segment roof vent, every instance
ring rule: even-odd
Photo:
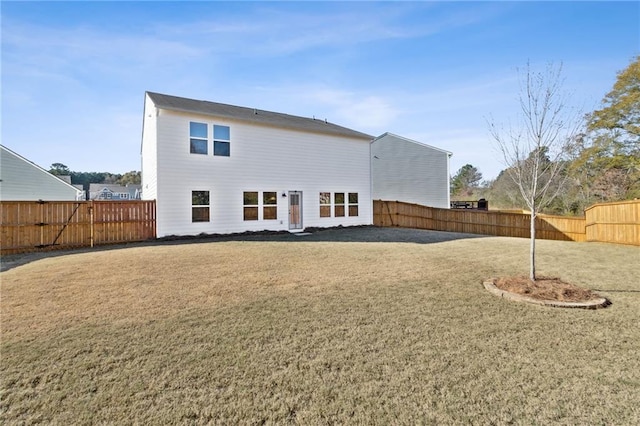
[[[254,109],[254,115],[257,115],[258,113],[257,109],[255,107]]]

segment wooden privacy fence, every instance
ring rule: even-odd
[[[640,245],[640,200],[633,200],[629,201],[595,204],[585,210],[586,222],[586,233],[587,241],[596,241],[635,245]]]
[[[156,214],[155,201],[1,201],[0,206],[0,254],[6,254],[68,248],[91,247],[98,245],[148,240],[156,237]]]
[[[471,211],[435,208],[401,202],[375,200],[374,205],[374,224],[380,226],[395,226],[424,229],[487,235],[529,238],[530,234],[530,215],[517,213],[488,211]],[[585,218],[538,215],[536,226],[536,237],[542,239],[574,241],[586,241]]]

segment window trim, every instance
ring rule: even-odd
[[[264,221],[273,221],[278,220],[278,191],[243,191],[243,221],[247,222]],[[256,204],[246,204],[246,194],[257,194]],[[246,209],[255,209],[255,218],[251,218],[247,219]],[[271,203],[267,202],[266,194],[273,194]],[[275,212],[274,217],[267,217],[267,210]]]
[[[211,198],[210,191],[206,190],[191,190],[191,210],[192,214],[191,223],[203,223],[211,221],[210,206],[211,208]],[[194,204],[194,199],[195,193],[206,193],[206,200],[209,204]],[[199,209],[206,210],[206,219],[200,219],[199,217],[197,220],[193,213],[197,210],[195,209],[201,210]]]
[[[260,217],[259,218],[260,210],[260,191],[243,191],[243,221],[248,222],[259,221]],[[256,194],[255,204],[247,204],[247,194]],[[255,211],[255,218],[251,217],[247,219],[247,211]]]
[[[226,157],[230,157],[230,144],[231,140],[230,135],[231,131],[230,126],[223,125],[217,124],[213,124],[213,156]],[[227,138],[216,137],[216,127],[221,128],[226,128],[228,133]],[[216,146],[226,146],[225,154],[216,153]]]
[[[259,197],[259,200],[262,200],[262,220],[277,220],[278,213],[277,209],[278,205],[278,191],[262,191],[262,197]],[[274,217],[267,218],[267,209],[276,211]],[[267,202],[267,198],[266,194],[273,194],[273,202]]]
[[[346,213],[347,213],[345,208],[346,202],[345,192],[335,192],[334,195],[334,217],[346,217]],[[342,203],[338,203],[337,199],[338,199],[337,195],[341,195],[342,199]],[[341,211],[339,211],[339,208],[341,208]]]
[[[353,193],[349,192],[347,202],[348,200],[347,206],[348,204],[347,213],[350,218],[351,217],[358,217],[359,215],[359,195],[357,192]],[[352,195],[355,195],[355,202],[352,202]],[[352,214],[352,209],[355,209],[355,214]]]
[[[189,121],[189,149],[190,154],[204,155],[208,155],[208,149],[209,145],[208,140],[208,124],[194,121]],[[205,137],[193,135],[192,125],[204,125],[206,133]],[[204,142],[205,152],[200,152],[194,151],[194,142]]]
[[[332,218],[332,200],[333,198],[330,192],[323,191],[325,192],[319,192],[319,218]],[[328,195],[328,202],[323,202],[323,195]]]

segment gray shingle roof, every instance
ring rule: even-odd
[[[197,100],[150,92],[146,93],[158,108],[177,111],[202,114],[232,119],[259,124],[312,132],[362,139],[371,141],[373,136],[318,119],[301,117],[280,113],[207,101]]]

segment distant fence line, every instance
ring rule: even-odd
[[[374,226],[392,226],[477,234],[526,238],[530,238],[530,215],[512,212],[442,209],[394,201],[374,200]],[[554,240],[577,241],[597,241],[623,244],[640,245],[640,199],[626,202],[597,204],[588,208],[585,217],[574,217],[538,215],[536,219],[536,238]]]
[[[34,251],[88,247],[100,245],[148,240],[156,238],[156,212],[155,201],[1,201],[0,206],[0,254],[10,254]]]

